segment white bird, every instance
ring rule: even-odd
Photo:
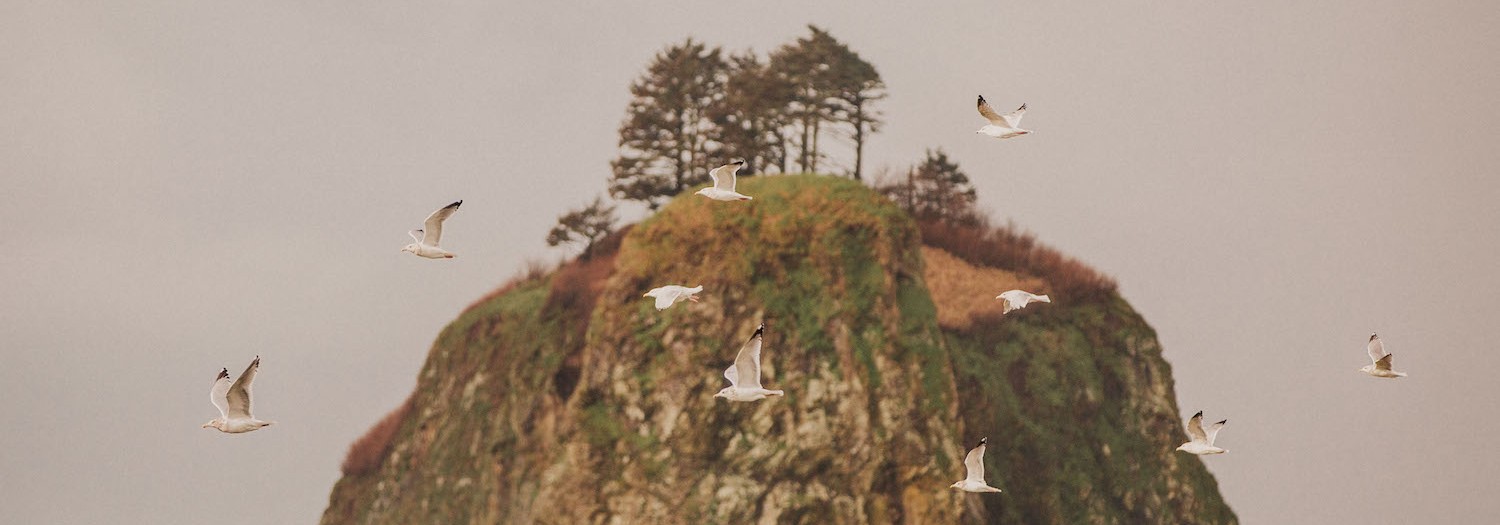
[[[1383,344],[1376,334],[1372,333],[1367,344],[1367,351],[1373,363],[1358,370],[1374,377],[1385,378],[1393,378],[1406,377],[1407,373],[1392,371],[1392,354],[1386,353],[1383,348]]]
[[[949,486],[949,487],[972,493],[996,493],[1003,492],[999,489],[989,486],[984,480],[983,455],[986,447],[987,437],[981,439],[977,445],[969,451],[964,461],[966,472],[966,478]]]
[[[713,397],[723,397],[730,401],[747,402],[756,401],[769,396],[784,396],[784,390],[769,390],[762,387],[760,359],[764,327],[763,322],[747,342],[739,351],[733,364],[725,370],[724,375],[732,384],[717,393]]]
[[[442,234],[443,222],[457,210],[463,201],[459,200],[442,208],[430,214],[424,222],[424,229],[412,230],[408,233],[416,242],[407,245],[400,250],[403,252],[410,252],[418,256],[431,259],[451,259],[456,255],[438,247]]]
[[[252,385],[260,364],[260,359],[257,355],[239,378],[231,384],[227,369],[221,369],[211,390],[210,397],[212,402],[219,410],[221,416],[204,424],[201,428],[214,428],[226,433],[236,434],[253,431],[272,424],[273,422],[257,420],[252,413]]]
[[[698,301],[696,294],[702,292],[703,288],[701,285],[696,287],[690,288],[678,285],[668,285],[655,288],[644,294],[643,297],[655,297],[655,306],[657,310],[664,310],[679,302],[686,300],[697,303]]]
[[[1212,424],[1206,432],[1202,426],[1203,411],[1199,411],[1188,421],[1187,430],[1191,440],[1178,447],[1176,450],[1198,455],[1224,454],[1227,450],[1213,446],[1217,433],[1227,423],[1227,419]]]
[[[714,200],[723,201],[747,201],[753,198],[736,192],[737,182],[736,174],[743,166],[745,161],[738,161],[713,169],[708,173],[714,182],[713,186],[702,189],[695,193]]]
[[[1052,303],[1048,295],[1038,295],[1020,290],[1009,290],[998,295],[995,299],[1003,299],[1005,303],[1002,314],[1006,313],[1026,307],[1030,302],[1039,302]]]
[[[991,123],[979,129],[974,132],[1000,139],[1008,139],[1023,135],[1033,132],[1019,128],[1019,124],[1027,109],[1024,103],[1016,110],[1010,113],[1003,115],[998,114],[983,97],[979,96],[977,104],[979,113]]]

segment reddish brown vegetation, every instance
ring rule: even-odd
[[[1019,289],[1034,290],[1044,289],[1045,283],[1041,278],[1022,276],[1017,273],[989,266],[974,265],[938,248],[925,245],[922,249],[924,265],[923,272],[924,280],[937,311],[939,324],[945,328],[967,330],[973,325],[975,318],[993,317],[1001,315],[1004,302],[993,299],[991,295],[972,293],[977,282],[997,290]]]
[[[585,331],[594,306],[608,278],[613,272],[615,258],[624,236],[631,228],[627,226],[597,242],[577,259],[561,265],[552,275],[551,287],[544,309],[549,315],[563,315],[565,319],[576,321],[571,327],[577,336]]]
[[[1048,292],[1067,297],[1071,302],[1086,299],[1104,299],[1116,290],[1117,285],[1112,278],[1102,274],[1085,264],[1035,240],[1034,235],[1017,230],[1013,225],[994,227],[983,221],[975,226],[951,224],[938,221],[924,221],[920,223],[924,245],[942,249],[972,264],[997,268],[1042,278],[1047,284]]]
[[[373,473],[379,469],[390,452],[395,436],[401,425],[413,409],[415,402],[415,392],[399,406],[388,414],[351,445],[341,468],[345,476],[358,476]]]

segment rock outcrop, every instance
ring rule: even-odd
[[[335,484],[323,524],[415,523],[1234,523],[1235,519],[1198,458],[1172,453],[1182,437],[1169,371],[1150,328],[1113,292],[1074,303],[1063,300],[999,317],[988,302],[1006,278],[1047,289],[1046,277],[995,267],[924,245],[917,223],[882,197],[852,181],[812,175],[742,179],[740,188],[755,201],[724,203],[684,195],[607,246],[548,275],[519,280],[475,304],[443,331],[431,349],[412,398],[375,442],[350,452],[376,455]],[[738,348],[763,319],[768,326],[763,359],[766,387],[786,390],[786,396],[744,404],[713,398]],[[1002,494],[965,495],[946,487],[963,476],[962,455],[982,435],[991,441],[986,467]],[[666,283],[706,286],[701,300],[657,312],[641,292]],[[963,294],[979,296],[980,302],[949,300]]]

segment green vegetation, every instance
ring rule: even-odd
[[[799,171],[816,172],[828,153],[818,139],[836,133],[852,139],[854,160],[849,176],[862,179],[865,142],[883,124],[874,103],[886,97],[885,87],[876,68],[824,29],[809,25],[809,35],[775,49],[764,62],[753,51],[735,55],[692,39],[666,47],[649,62],[644,73],[630,85],[631,98],[619,131],[620,154],[611,164],[610,194],[616,198],[641,201],[653,209],[693,185],[702,173],[737,158],[746,162],[745,173],[787,173],[793,150]]]
[[[1154,333],[1122,299],[1114,297],[1104,301],[1014,312],[1003,319],[986,319],[963,331],[946,330],[946,339],[953,356],[961,409],[969,428],[991,428],[987,467],[1010,496],[1003,502],[986,500],[989,512],[1002,523],[1078,523],[1109,515],[1121,523],[1234,523],[1236,518],[1217,492],[1216,483],[1197,458],[1173,456],[1175,441],[1182,432],[1168,382],[1166,399],[1152,399],[1153,383],[1170,377],[1170,367],[1161,359]],[[1168,500],[1174,480],[1182,494]]]

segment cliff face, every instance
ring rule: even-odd
[[[1227,523],[1235,520],[1197,458],[1172,453],[1181,438],[1169,373],[1150,328],[1117,297],[1013,313],[1002,320],[987,309],[1005,277],[1046,287],[1044,280],[972,263],[924,245],[915,222],[882,198],[855,182],[827,177],[785,176],[741,180],[750,203],[722,203],[691,196],[677,199],[625,235],[617,252],[604,250],[546,276],[522,281],[477,303],[446,328],[434,344],[411,401],[384,443],[360,445],[377,457],[336,484],[322,523],[941,523],[988,521],[1019,523]],[[761,320],[765,320],[764,383],[787,394],[750,404],[713,399],[737,350]],[[962,478],[964,449],[981,436],[989,436],[988,476],[1005,494],[961,495],[946,486]],[[705,286],[702,300],[657,313],[641,292],[668,283]],[[980,296],[980,302],[947,300],[962,294]]]

